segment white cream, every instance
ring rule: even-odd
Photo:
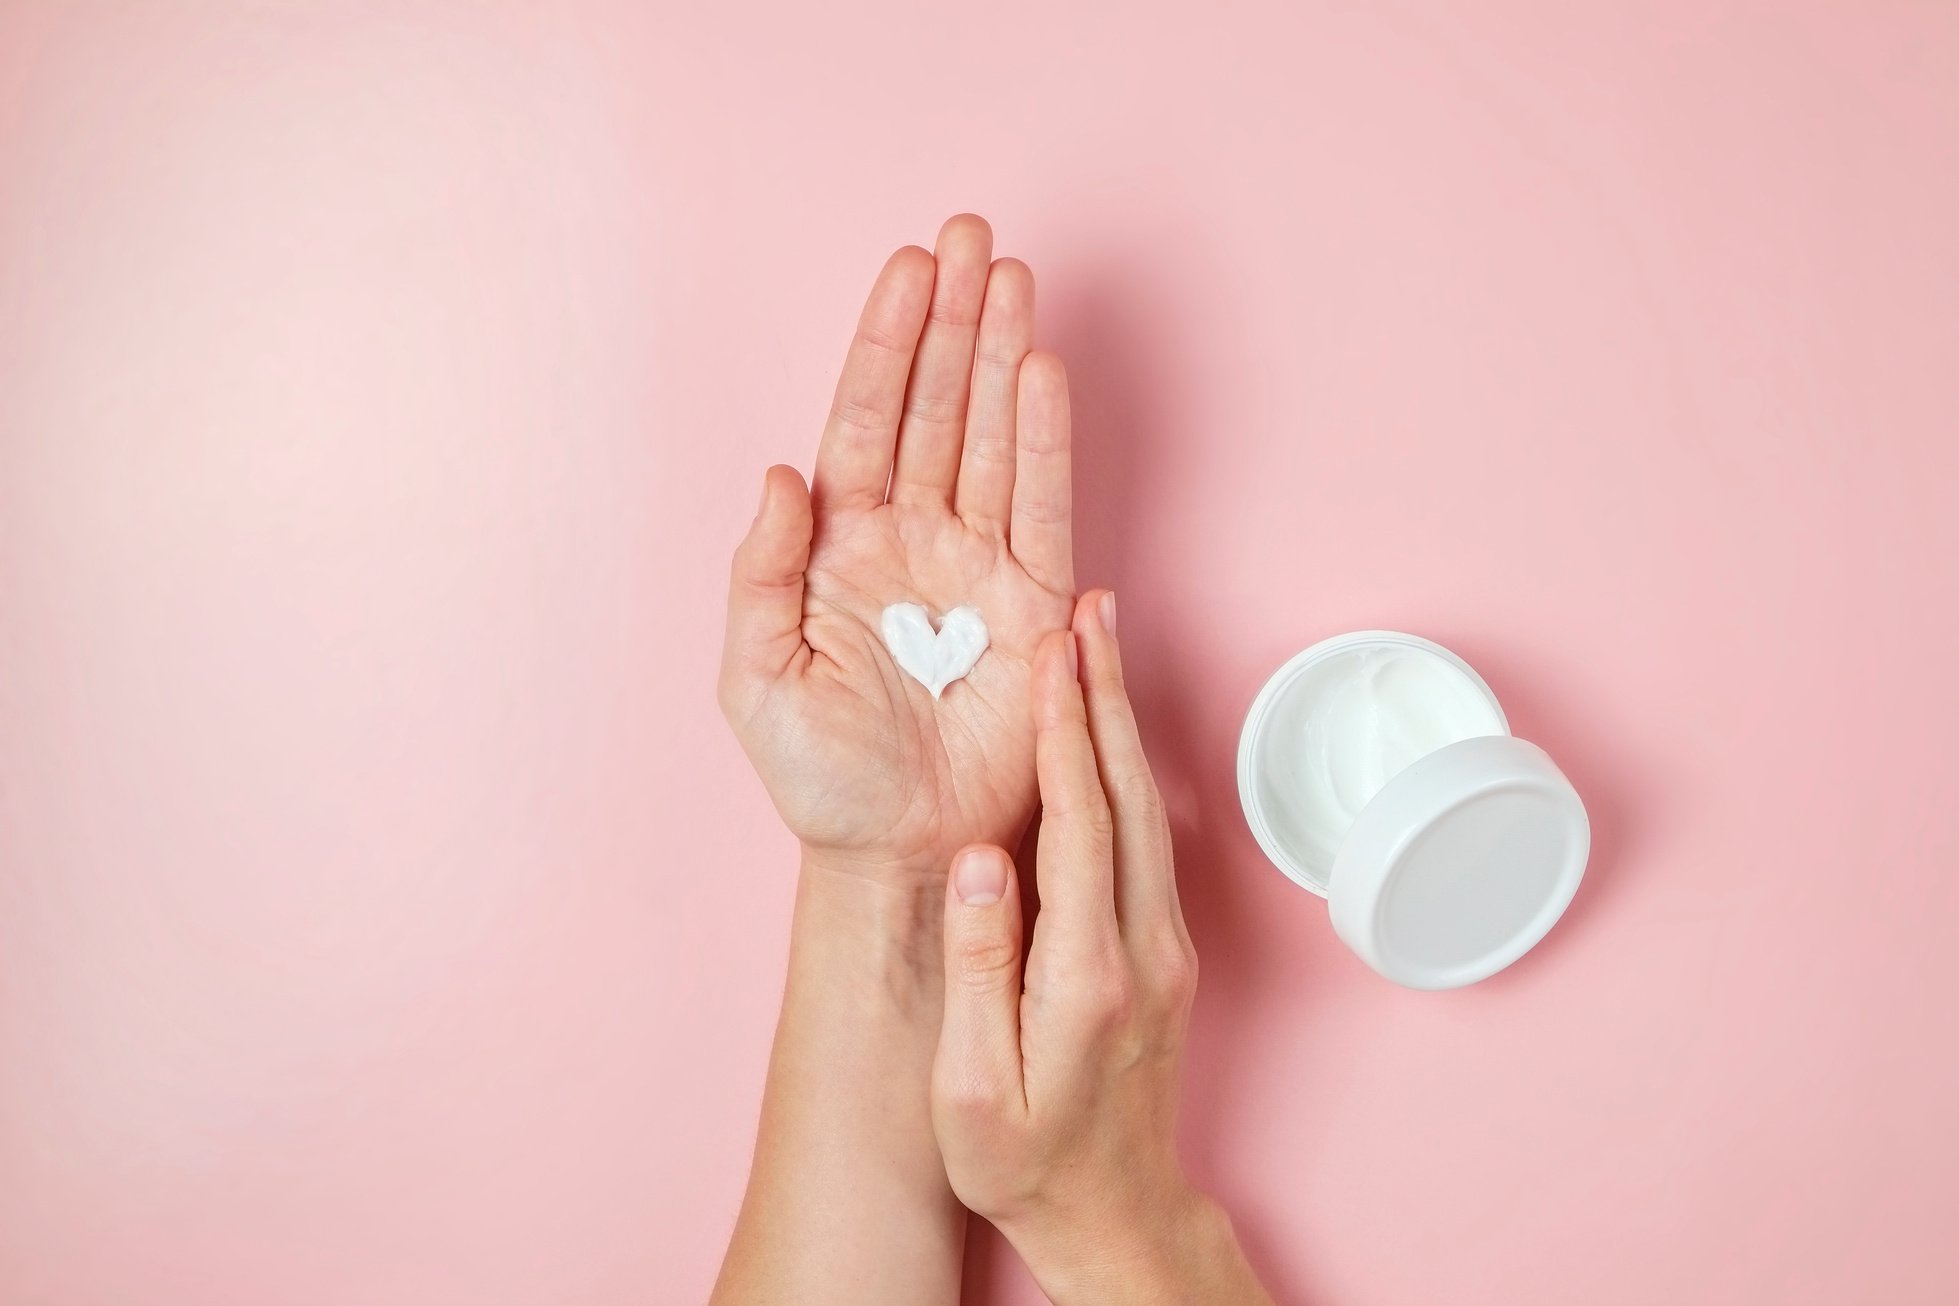
[[[990,643],[987,628],[978,608],[967,605],[958,606],[946,613],[935,633],[926,609],[915,603],[897,603],[884,608],[881,618],[881,630],[885,645],[899,667],[927,688],[936,701],[948,685],[968,674]]]
[[[1462,739],[1507,733],[1507,725],[1489,690],[1467,668],[1416,645],[1374,641],[1343,649],[1332,649],[1300,666],[1276,698],[1260,733],[1257,783],[1270,833],[1287,849],[1313,888],[1325,893],[1334,859],[1361,809],[1398,773],[1419,758]]]

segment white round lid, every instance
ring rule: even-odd
[[[1419,758],[1389,780],[1359,812],[1335,859],[1327,896],[1336,933],[1377,972],[1400,984],[1419,989],[1447,989],[1474,983],[1510,965],[1544,937],[1568,906],[1584,873],[1590,846],[1589,820],[1577,792],[1542,749],[1507,734],[1460,740]]]

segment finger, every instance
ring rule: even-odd
[[[963,850],[955,859],[948,880],[944,926],[946,978],[942,1029],[934,1064],[933,1097],[939,1109],[988,1112],[1025,1107],[1020,1031],[1022,913],[1011,858],[998,846],[978,845]]]
[[[1049,589],[1061,593],[1073,593],[1071,523],[1070,414],[1066,374],[1058,357],[1043,350],[1028,353],[1020,369],[1016,416],[1017,459],[1011,502],[1010,543],[1014,554],[1031,576]]]
[[[1015,474],[1015,438],[1018,379],[1022,362],[1032,346],[1034,318],[1034,284],[1030,269],[1018,259],[997,259],[988,276],[978,332],[955,506],[959,515],[973,525],[1007,533]]]
[[[891,255],[873,286],[846,358],[817,455],[813,494],[819,510],[873,507],[885,501],[906,386],[931,295],[933,263],[930,253],[910,245]]]
[[[1037,651],[1035,668],[1036,766],[1042,806],[1037,862],[1043,921],[1053,923],[1063,939],[1086,945],[1100,944],[1115,937],[1112,813],[1104,795],[1087,726],[1084,702],[1079,683],[1076,638],[1072,632],[1055,632],[1046,637]]]
[[[1087,720],[1102,785],[1113,813],[1116,872],[1115,896],[1118,921],[1125,936],[1183,935],[1176,895],[1171,841],[1166,814],[1144,750],[1122,675],[1119,646],[1115,634],[1115,597],[1112,591],[1098,590],[1085,594],[1077,604],[1072,625],[1080,650]]]
[[[810,495],[798,471],[778,464],[766,472],[761,505],[746,537],[737,548],[732,565],[721,681],[722,704],[731,716],[744,715],[753,699],[787,670],[805,648],[801,632],[805,574],[810,555],[813,520]]]
[[[929,311],[913,364],[899,432],[890,500],[950,506],[960,464],[975,346],[992,249],[992,232],[985,220],[964,213],[949,220],[942,229],[936,246],[936,271]]]

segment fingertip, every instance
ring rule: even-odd
[[[990,276],[1002,278],[1004,283],[1010,286],[1032,288],[1034,279],[1031,267],[1025,261],[1013,256],[1003,256],[993,261],[990,268]]]
[[[903,292],[915,296],[929,293],[936,274],[936,261],[933,252],[915,244],[901,246],[888,259],[879,280]]]
[[[992,235],[990,227],[983,220],[971,215],[962,215],[947,222],[938,236],[935,249],[935,295],[940,302],[935,307],[935,318],[963,327],[976,325],[982,308],[992,255]]]
[[[798,469],[785,464],[777,464],[766,469],[757,519],[787,529],[808,518],[811,511],[809,487]]]
[[[943,224],[938,235],[941,249],[953,241],[963,242],[981,241],[990,246],[993,238],[993,231],[989,222],[978,214],[967,212],[962,212],[949,217]]]
[[[1067,382],[1065,365],[1059,355],[1052,351],[1037,348],[1029,352],[1022,364],[1022,384],[1031,386],[1036,393],[1046,396],[1065,393]]]
[[[774,464],[767,469],[764,476],[765,490],[772,496],[777,493],[788,493],[792,495],[798,492],[807,493],[807,483],[798,469],[788,464]]]
[[[1086,591],[1077,599],[1070,627],[1080,635],[1101,635],[1114,636],[1114,591],[1103,588]]]
[[[991,318],[994,338],[1005,337],[1013,342],[1015,367],[1023,362],[1026,352],[1031,349],[1035,290],[1031,271],[1023,261],[1012,258],[994,260],[988,271],[984,299],[984,318]]]
[[[1091,698],[1113,689],[1119,691],[1122,677],[1120,648],[1115,636],[1115,595],[1111,589],[1090,590],[1078,600],[1073,619],[1073,627],[1084,648],[1086,673],[1082,678],[1086,694]]]
[[[1009,892],[1013,871],[1012,859],[1002,848],[989,844],[974,844],[963,849],[954,857],[949,883],[950,894],[961,906],[974,907],[996,904],[1003,900]]]

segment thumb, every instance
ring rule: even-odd
[[[955,857],[948,881],[944,928],[946,977],[943,1026],[934,1069],[934,1094],[942,1106],[992,1112],[1006,1105],[1017,1111],[1025,1107],[1019,1015],[1022,992],[1022,912],[1014,866],[1008,854],[995,845],[972,845]]]
[[[805,572],[809,561],[813,524],[809,492],[799,472],[779,464],[767,470],[758,514],[733,558],[721,680],[723,708],[747,702],[755,689],[778,678],[802,647],[801,630]]]

